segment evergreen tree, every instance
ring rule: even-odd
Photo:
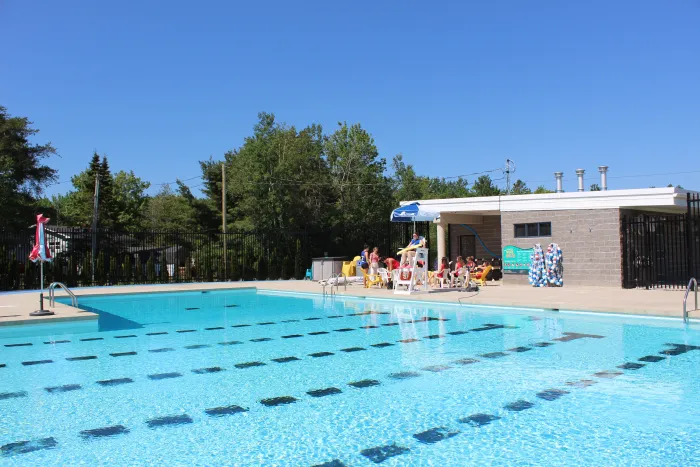
[[[146,263],[146,275],[147,283],[151,284],[156,282],[156,269],[155,262],[153,258],[153,254],[151,254],[148,259]]]
[[[122,270],[123,279],[126,284],[130,284],[132,279],[132,272],[133,274],[131,263],[131,255],[127,254],[124,259]]]
[[[161,254],[160,261],[160,265],[159,278],[161,283],[168,283],[169,281],[169,273],[167,267],[168,264],[165,251],[162,251]]]

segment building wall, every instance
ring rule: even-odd
[[[483,216],[480,223],[462,222],[475,230],[488,249],[500,256],[501,252],[501,220],[500,216]],[[473,235],[473,233],[458,223],[450,223],[449,229],[450,239],[450,246],[449,257],[450,261],[454,261],[459,254],[459,236],[464,235]],[[482,246],[480,242],[476,239],[476,258],[487,259],[493,257]]]
[[[591,210],[538,211],[522,212],[501,212],[502,246],[512,245],[522,248],[532,248],[535,243],[540,243],[544,250],[551,243],[557,243],[562,250],[564,270],[564,285],[588,285],[621,287],[622,282],[620,224],[620,209],[599,209]],[[535,238],[514,238],[514,224],[531,222],[552,222],[552,236]],[[511,283],[528,283],[528,275],[506,274],[503,279]]]

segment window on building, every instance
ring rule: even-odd
[[[551,226],[551,222],[542,222],[538,223],[514,224],[514,238],[531,237],[548,237],[552,235]]]

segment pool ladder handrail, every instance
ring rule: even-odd
[[[336,295],[339,288],[339,277],[345,277],[344,286],[344,291],[347,291],[347,276],[343,273],[335,273],[327,280],[322,283],[323,291],[323,295],[332,295],[330,296]],[[335,284],[328,284],[334,278],[336,279],[335,288],[335,292],[333,288]],[[326,286],[330,286],[330,292],[326,292]]]
[[[683,319],[684,323],[688,323],[688,318],[687,301],[690,290],[692,285],[694,285],[695,306],[693,311],[698,311],[698,285],[697,281],[695,277],[691,277],[691,278],[686,289],[684,298],[683,303]]]
[[[63,283],[59,282],[52,282],[49,287],[49,306],[53,308],[55,305],[55,288],[58,287],[62,288],[71,298],[71,306],[78,308],[78,300],[74,293]]]

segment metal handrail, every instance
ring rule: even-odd
[[[52,282],[49,287],[49,306],[54,308],[55,304],[55,288],[58,287],[62,288],[71,298],[71,306],[78,308],[78,300],[74,293],[63,283],[59,282]]]
[[[337,273],[330,277],[332,278],[336,278],[336,284],[335,282],[336,291],[336,295],[339,288],[339,281],[340,277],[344,277],[345,278],[344,283],[344,290],[346,293],[347,289],[347,277],[345,274],[341,272],[342,273]],[[333,286],[334,285],[331,285],[331,291]]]
[[[688,323],[688,319],[687,302],[688,295],[691,289],[691,285],[694,285],[695,305],[694,311],[698,311],[698,284],[696,278],[692,277],[689,282],[686,290],[683,302],[683,319],[684,323]]]

